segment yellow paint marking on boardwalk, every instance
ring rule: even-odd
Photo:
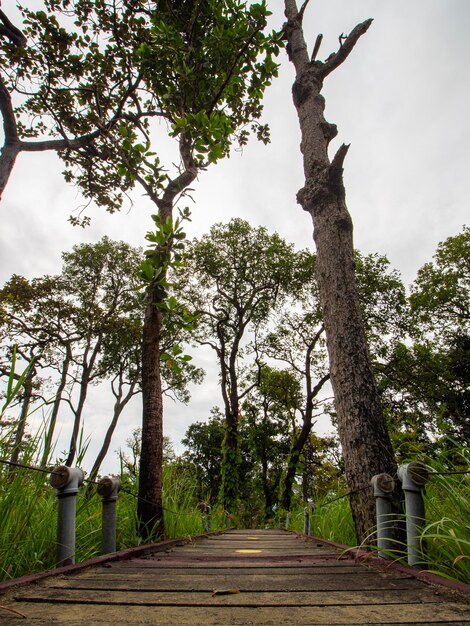
[[[254,553],[261,553],[262,551],[263,550],[255,549],[241,549],[234,551],[237,553],[249,554]]]
[[[249,540],[258,541],[259,539],[259,537],[253,536],[249,536],[245,538]]]

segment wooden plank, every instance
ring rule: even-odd
[[[350,570],[359,567],[370,568],[366,561],[357,563],[349,559],[325,558],[304,558],[300,560],[272,559],[253,559],[249,561],[236,559],[219,560],[193,559],[184,559],[178,556],[168,555],[164,560],[164,568],[183,569],[191,569],[204,567],[215,569],[225,569],[242,568],[252,570],[259,568],[269,567],[274,570],[278,569],[287,570],[301,567],[305,569],[323,571],[333,568]],[[146,560],[136,560],[132,559],[101,566],[106,569],[121,570],[134,569],[145,570],[162,569],[162,559]]]
[[[225,595],[215,595],[209,592],[178,592],[174,591],[156,592],[139,590],[107,591],[104,598],[102,593],[97,594],[94,590],[70,589],[62,589],[59,596],[56,589],[41,588],[13,594],[16,601],[27,602],[46,602],[104,604],[115,604],[157,606],[163,605],[176,606],[322,606],[394,604],[410,604],[417,603],[417,590],[380,590],[352,592],[339,591],[331,592],[248,592]],[[441,603],[445,601],[441,596],[430,589],[422,589],[419,593],[419,603]]]
[[[207,573],[217,573],[230,575],[236,572],[238,575],[251,576],[260,571],[268,571],[273,574],[281,574],[284,576],[289,576],[293,574],[316,575],[323,576],[333,574],[355,574],[357,567],[353,564],[346,566],[339,564],[335,566],[323,566],[297,567],[293,566],[287,567],[274,567],[270,565],[261,564],[251,567],[247,567],[245,563],[239,566],[231,566],[227,564],[223,567],[211,564],[192,564],[191,566],[167,564],[165,562],[165,572],[173,573],[184,572],[190,569],[192,573],[198,570],[202,570]],[[155,567],[144,567],[136,565],[108,568],[112,570],[112,575],[119,574],[140,574],[144,576],[148,575],[152,576],[161,570],[156,563]],[[363,567],[362,571],[373,571]]]
[[[280,607],[274,610],[270,607],[156,607],[73,604],[65,606],[61,604],[37,604],[19,603],[14,607],[27,617],[22,619],[8,615],[3,610],[0,614],[0,624],[41,626],[56,624],[63,626],[92,626],[105,624],[136,625],[177,624],[184,626],[225,624],[270,626],[282,624],[282,626],[325,625],[415,624],[433,624],[447,622],[465,624],[470,622],[470,611],[462,609],[460,605],[452,603],[432,605],[432,613],[429,612],[429,604],[408,604],[405,611],[401,605],[294,607]]]
[[[38,585],[11,590],[0,602],[3,607],[10,607],[27,615],[23,620],[0,608],[0,626],[7,624],[80,626],[142,624],[209,624],[259,625],[350,624],[470,624],[470,605],[444,592],[437,592],[433,587],[418,580],[407,571],[386,571],[339,556],[334,547],[315,540],[306,542],[295,535],[281,531],[251,531],[230,531],[216,537],[203,537],[197,543],[179,547],[166,545],[164,551],[128,560],[105,563],[74,574],[47,579]],[[228,595],[212,595],[215,589],[238,589],[240,593]],[[262,550],[246,554],[235,550]]]
[[[331,554],[331,549],[319,550],[301,546],[289,548],[284,547],[282,548],[256,548],[245,544],[244,547],[232,546],[213,548],[209,548],[201,546],[186,546],[182,548],[178,548],[178,554],[186,556],[210,556],[212,552],[221,558],[228,556],[234,557],[238,555],[244,558],[255,558],[258,556],[274,556],[278,555],[296,557],[300,558],[307,555],[318,556],[325,554]],[[254,552],[250,555],[248,552],[242,553],[236,551],[241,549],[250,550],[260,550],[260,552]]]
[[[426,586],[416,579],[402,578],[381,578],[377,575],[340,575],[333,577],[310,577],[303,575],[294,575],[287,578],[282,575],[273,575],[269,572],[252,576],[248,578],[244,576],[230,575],[217,576],[203,573],[196,576],[174,575],[163,572],[160,578],[132,576],[127,577],[123,576],[112,577],[100,576],[77,577],[72,580],[58,580],[54,582],[50,581],[48,586],[52,588],[69,588],[84,589],[109,590],[140,589],[150,591],[200,591],[211,592],[215,589],[237,588],[243,591],[314,591],[341,590],[348,591],[359,590],[400,589],[421,589]]]

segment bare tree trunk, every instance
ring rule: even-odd
[[[45,439],[44,448],[41,463],[42,466],[47,466],[52,446],[52,442],[59,410],[62,399],[62,394],[66,385],[68,372],[72,356],[70,346],[66,345],[66,356],[63,362],[60,382],[58,387],[56,396],[54,400],[48,428]]]
[[[143,328],[142,359],[142,385],[143,407],[142,440],[140,468],[138,511],[140,536],[145,539],[155,539],[164,536],[164,524],[162,494],[163,434],[163,402],[160,363],[161,320],[161,312],[155,305],[157,297],[153,288],[149,293]]]
[[[124,397],[122,395],[122,381],[121,379],[117,395],[115,392],[116,401],[114,405],[113,417],[108,428],[101,448],[97,456],[90,473],[88,480],[95,481],[102,463],[106,456],[116,427],[120,416],[125,407],[136,392],[135,389],[137,381],[133,381]],[[91,493],[91,486],[91,482],[88,485],[90,489],[87,488],[87,494]]]
[[[80,389],[78,403],[76,409],[72,408],[74,415],[74,422],[68,455],[64,465],[71,466],[74,461],[77,452],[78,438],[80,430],[81,418],[87,395],[89,383],[91,379],[94,366],[101,349],[101,336],[94,345],[89,361],[88,358],[88,352],[90,348],[90,343],[84,353],[82,369],[82,374],[80,380]]]
[[[286,476],[284,482],[281,500],[281,505],[284,510],[290,511],[292,495],[292,491],[298,466],[303,449],[309,438],[312,428],[314,401],[330,377],[329,373],[322,377],[315,386],[312,386],[311,363],[312,353],[323,331],[322,327],[315,335],[308,347],[305,359],[305,370],[306,398],[305,407],[303,413],[303,420],[302,427],[299,434],[294,440],[292,444],[288,459]]]
[[[18,463],[25,430],[30,406],[33,393],[33,379],[36,372],[34,367],[31,367],[24,381],[23,386],[24,389],[21,412],[15,434],[15,439],[10,461],[13,463]]]
[[[359,24],[341,43],[341,48],[324,63],[309,58],[302,30],[303,10],[298,11],[295,0],[285,0],[288,54],[295,67],[296,77],[293,87],[293,99],[298,115],[302,138],[301,148],[304,162],[305,186],[299,192],[297,198],[303,209],[310,213],[314,227],[314,238],[317,250],[316,274],[326,333],[330,364],[330,371],[336,406],[338,429],[344,457],[351,505],[358,540],[364,539],[374,528],[374,503],[369,483],[373,475],[383,472],[395,474],[396,464],[371,366],[356,286],[353,249],[353,224],[346,205],[342,169],[348,146],[342,145],[331,162],[328,156],[328,144],[337,133],[336,126],[328,123],[323,116],[324,99],[321,93],[324,78],[345,60],[362,34],[370,27],[371,19]],[[314,57],[318,51],[320,39],[318,37]]]

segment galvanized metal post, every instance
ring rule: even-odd
[[[418,462],[413,462],[398,467],[398,476],[401,482],[405,496],[408,564],[413,567],[418,566],[422,568],[426,565],[423,557],[423,551],[420,539],[421,532],[425,524],[425,510],[423,494],[423,489],[429,478],[429,473],[426,466],[422,463]]]
[[[75,563],[75,541],[76,519],[76,498],[79,488],[82,484],[84,479],[84,471],[80,468],[70,468],[66,466],[57,466],[51,473],[49,480],[52,487],[57,490],[58,502],[58,511],[57,534],[56,557],[58,567]]]
[[[116,552],[116,538],[117,518],[116,513],[118,494],[122,486],[119,478],[113,477],[103,477],[99,482],[97,488],[97,493],[101,496],[102,502],[102,546],[101,553],[105,554]]]
[[[392,505],[392,493],[394,490],[394,481],[392,477],[386,473],[382,473],[374,476],[371,481],[376,502],[376,522],[378,554],[381,558],[388,559],[392,558],[391,554],[386,552],[391,550],[393,546],[392,534],[393,528]]]

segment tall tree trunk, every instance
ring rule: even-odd
[[[142,358],[142,388],[143,406],[142,439],[140,467],[138,511],[139,525],[139,533],[143,539],[156,539],[164,536],[164,524],[162,494],[163,434],[163,402],[160,363],[160,349],[162,313],[155,305],[158,299],[155,288],[149,290],[148,301],[145,314],[143,329]]]
[[[225,358],[225,344],[222,332],[219,336],[222,348],[219,358],[221,370],[221,379],[222,393],[225,406],[225,434],[222,451],[221,478],[221,497],[222,503],[226,510],[234,514],[238,506],[239,493],[240,469],[239,420],[239,403],[238,382],[236,364],[241,333],[235,339],[230,352],[228,367]]]
[[[226,410],[225,415],[225,436],[223,442],[222,453],[221,476],[221,498],[224,509],[235,514],[239,497],[239,469],[240,463],[239,440],[238,414],[230,410]]]
[[[162,496],[163,476],[163,400],[160,361],[160,352],[162,328],[162,314],[157,305],[162,303],[166,295],[165,290],[152,282],[147,291],[147,302],[142,335],[142,392],[143,404],[142,427],[142,445],[139,474],[139,494],[138,507],[139,531],[143,539],[156,539],[164,536],[164,526]],[[183,170],[175,179],[169,181],[161,198],[157,198],[153,192],[149,193],[152,200],[158,207],[160,220],[163,225],[167,219],[173,219],[173,207],[177,197],[195,180],[198,171],[192,156],[191,142],[183,133],[180,137],[179,147]],[[171,255],[171,242],[164,253]]]
[[[346,205],[342,169],[348,146],[342,145],[331,162],[328,156],[328,144],[337,133],[336,126],[327,123],[323,115],[324,99],[321,93],[324,78],[345,60],[362,34],[370,27],[371,19],[358,25],[342,43],[340,49],[324,63],[309,58],[302,30],[303,11],[298,12],[295,0],[285,0],[287,23],[288,54],[295,67],[296,77],[292,91],[301,129],[305,182],[297,197],[299,203],[312,216],[317,254],[316,273],[329,353],[331,379],[335,400],[338,427],[345,463],[351,506],[358,540],[364,539],[374,528],[374,502],[369,484],[373,475],[383,472],[396,474],[396,464],[371,366],[356,286],[353,249],[353,224]],[[316,40],[314,56],[318,50],[320,39]]]

